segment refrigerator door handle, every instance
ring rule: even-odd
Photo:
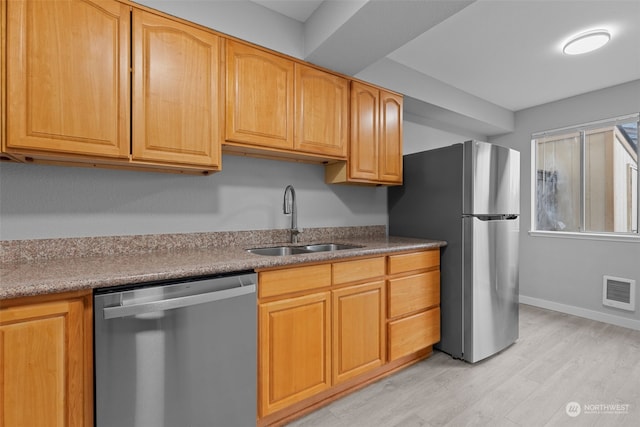
[[[472,218],[476,218],[482,221],[486,221],[509,220],[513,220],[518,219],[518,214],[488,214],[484,215],[478,214],[467,214],[462,217]]]

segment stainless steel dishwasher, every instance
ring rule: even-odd
[[[246,427],[256,425],[257,362],[256,273],[245,273],[232,275],[189,279],[99,290],[94,295],[95,414],[97,427]]]

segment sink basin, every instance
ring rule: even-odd
[[[361,246],[344,244],[328,243],[323,244],[316,244],[308,245],[304,246],[304,249],[314,252],[334,251],[339,250],[353,249],[363,247]]]
[[[247,249],[248,252],[259,255],[274,256],[281,256],[301,254],[307,253],[324,252],[359,248],[363,246],[343,244],[329,243],[325,243],[321,244],[314,244],[303,246],[283,246]]]
[[[280,246],[278,247],[256,248],[246,250],[249,252],[257,255],[278,256],[282,256],[300,254],[312,252],[302,247]]]

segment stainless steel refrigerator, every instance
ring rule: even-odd
[[[518,278],[520,156],[518,151],[479,141],[468,141],[463,143],[404,156],[404,177],[402,186],[390,188],[388,194],[389,235],[439,239],[449,243],[441,251],[441,341],[435,348],[472,363],[482,360],[506,348],[517,340],[519,315],[518,306],[519,283]]]

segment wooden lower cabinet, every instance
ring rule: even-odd
[[[440,341],[440,250],[435,250],[424,251],[388,256],[388,271],[389,275],[387,291],[388,299],[388,331],[389,361],[393,361],[424,348],[429,347]]]
[[[388,256],[362,257],[328,263],[262,271],[259,275],[259,345],[258,390],[259,426],[280,426],[410,364],[429,356],[440,336],[439,249],[431,251],[418,251]]]
[[[260,285],[258,291],[258,295],[260,299],[287,294],[295,292],[308,291],[312,292],[316,289],[331,286],[331,264],[322,264],[309,266],[293,267],[285,269],[261,272],[259,276]]]
[[[393,318],[438,305],[440,301],[440,272],[437,270],[389,280],[388,301],[388,308],[389,318]]]
[[[388,256],[388,272],[390,275],[401,274],[405,274],[421,270],[439,270],[440,260],[440,251],[437,249],[425,251],[408,253]]]
[[[333,335],[333,383],[337,384],[379,366],[383,365],[386,359],[385,352],[385,313],[384,280],[376,282],[347,287],[332,291]]]
[[[0,301],[0,426],[58,427],[93,426],[93,388],[91,291],[85,291],[40,297],[32,297]]]
[[[389,323],[389,360],[392,361],[432,345],[440,341],[440,308],[436,308],[397,320]]]
[[[264,416],[329,388],[331,384],[331,335],[330,292],[320,292],[299,297],[285,299],[259,305],[259,415]]]

